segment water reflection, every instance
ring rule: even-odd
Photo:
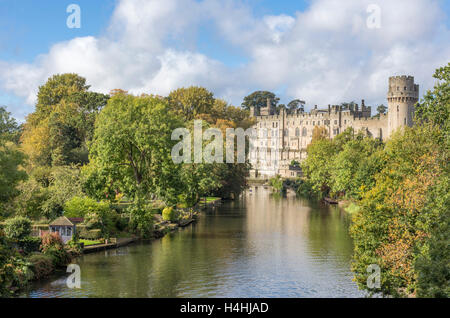
[[[352,250],[352,243],[348,233],[348,218],[339,208],[326,206],[289,195],[285,197],[275,195],[261,188],[245,195],[238,201],[225,203],[221,206],[204,213],[197,224],[174,233],[151,243],[142,243],[97,254],[85,255],[76,261],[81,266],[82,286],[81,290],[69,290],[64,283],[66,278],[56,278],[37,284],[23,296],[34,297],[355,297],[362,296],[353,282],[349,266]]]

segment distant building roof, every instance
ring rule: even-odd
[[[66,217],[62,216],[56,219],[52,222],[51,221],[50,226],[71,226],[75,225]]]
[[[78,224],[84,222],[84,218],[80,217],[75,217],[73,218],[67,218],[74,224]]]

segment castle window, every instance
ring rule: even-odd
[[[320,125],[320,121],[318,121],[318,125]]]
[[[334,120],[334,124],[337,125],[337,120]]]
[[[348,121],[344,120],[344,124],[348,123],[346,122]]]
[[[399,106],[397,104],[397,112],[399,112]]]
[[[397,85],[397,91],[399,91],[399,87]]]
[[[285,136],[289,136],[289,131],[290,130],[286,129],[284,131]]]
[[[406,125],[406,121],[407,122],[405,117],[404,120],[404,125]]]
[[[406,85],[404,88],[405,92],[407,89]]]
[[[312,125],[315,126],[315,122],[314,120]]]
[[[302,131],[302,136],[307,136],[307,129],[304,127]]]
[[[298,137],[300,136],[300,129],[297,127],[295,131],[295,136]]]

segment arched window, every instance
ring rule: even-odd
[[[297,127],[295,131],[295,136],[298,137],[300,136],[300,129]]]
[[[305,126],[302,130],[302,136],[307,136],[307,130]]]

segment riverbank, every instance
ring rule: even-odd
[[[92,240],[82,239],[75,241],[70,240],[67,244],[64,244],[60,236],[56,233],[43,232],[43,237],[29,237],[30,242],[26,241],[28,245],[24,245],[22,248],[12,241],[6,245],[6,238],[0,229],[0,239],[5,240],[5,246],[9,246],[8,253],[17,260],[18,264],[12,264],[17,270],[2,274],[0,278],[5,283],[1,295],[7,297],[13,296],[25,289],[32,283],[44,281],[59,271],[65,270],[66,266],[82,255],[85,254],[95,254],[106,250],[115,249],[143,240],[152,241],[163,237],[167,234],[190,225],[196,222],[201,209],[220,204],[220,198],[209,198],[203,202],[199,203],[196,207],[189,209],[176,209],[176,220],[170,221],[163,219],[163,214],[154,214],[153,218],[151,234],[148,240],[134,234],[121,232],[119,237]]]
[[[344,214],[336,213],[335,207],[327,206],[305,198],[292,196],[273,196],[270,189],[260,188],[255,194],[245,193],[239,200],[231,201],[224,200],[215,207],[200,212],[196,222],[182,229],[167,234],[159,240],[134,242],[125,248],[84,255],[75,261],[81,268],[82,281],[80,289],[69,289],[65,284],[66,274],[35,284],[23,297],[121,297],[125,298],[158,297],[222,297],[226,298],[237,297],[363,297],[352,280],[350,265],[353,245],[348,233],[348,222]]]

